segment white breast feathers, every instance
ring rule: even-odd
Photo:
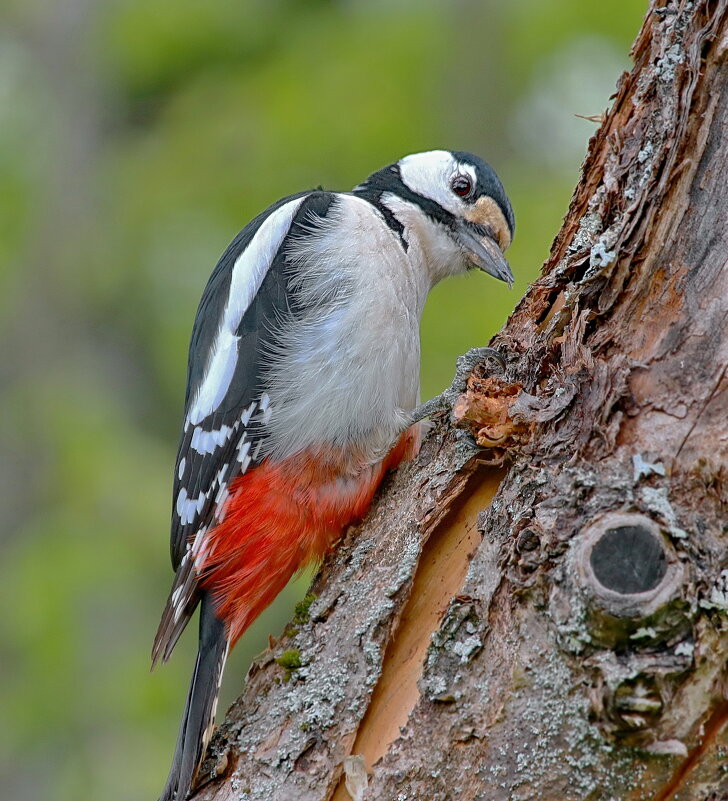
[[[266,378],[273,411],[266,431],[270,436],[266,451],[277,460],[312,447],[329,446],[355,449],[365,461],[377,461],[393,444],[419,397],[419,321],[430,284],[425,272],[413,263],[396,235],[386,224],[378,210],[366,201],[347,194],[338,195],[325,220],[317,220],[312,235],[296,243],[296,251],[289,254],[298,268],[292,290],[297,292],[307,313],[285,321]]]

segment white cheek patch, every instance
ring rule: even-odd
[[[400,160],[399,165],[401,178],[404,184],[417,194],[435,201],[443,208],[455,215],[461,215],[466,205],[456,197],[450,188],[450,183],[453,176],[467,170],[467,165],[460,166],[452,154],[446,151],[437,150],[407,156]],[[473,184],[475,185],[476,179],[474,171],[472,171]]]
[[[188,421],[196,425],[216,410],[229,389],[237,362],[239,337],[235,334],[245,313],[254,299],[284,239],[288,233],[294,217],[306,196],[285,204],[270,215],[262,224],[246,248],[238,257],[232,270],[229,294],[217,334],[209,355],[204,377],[196,393],[188,415]]]

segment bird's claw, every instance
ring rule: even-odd
[[[487,347],[473,348],[457,359],[455,377],[451,386],[439,395],[420,405],[412,412],[409,425],[413,424],[440,411],[451,409],[458,396],[467,390],[467,381],[477,365],[491,359],[497,362],[502,373],[505,369],[506,363],[504,358],[497,350]]]
[[[465,391],[467,385],[467,381],[473,372],[476,366],[490,359],[494,360],[498,365],[501,373],[505,371],[506,365],[505,359],[500,352],[493,348],[487,347],[481,347],[479,348],[473,348],[457,359],[455,377],[451,389],[459,394]]]

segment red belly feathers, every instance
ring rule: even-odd
[[[208,540],[196,568],[201,572],[201,586],[212,592],[217,615],[225,621],[231,647],[247,628],[281,591],[296,571],[322,558],[346,526],[364,516],[385,473],[416,454],[419,447],[419,426],[413,426],[402,435],[395,446],[383,460],[356,473],[344,472],[344,456],[330,452],[323,459],[321,454],[302,453],[279,462],[265,461],[259,466],[232,482],[222,521],[207,534]]]

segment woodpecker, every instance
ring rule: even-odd
[[[229,650],[300,568],[321,559],[348,524],[363,517],[384,474],[419,450],[419,421],[439,404],[419,406],[419,322],[429,290],[442,279],[476,267],[511,285],[514,278],[503,254],[514,235],[514,215],[502,184],[489,164],[467,152],[436,150],[407,156],[376,172],[350,192],[307,191],[285,197],[258,215],[238,234],[221,257],[206,286],[194,322],[189,353],[183,429],[174,474],[171,555],[175,578],[153,645],[152,661],[167,660],[185,626],[199,605],[199,648],[170,773],[159,801],[183,801],[191,791],[212,731],[222,673]]]

